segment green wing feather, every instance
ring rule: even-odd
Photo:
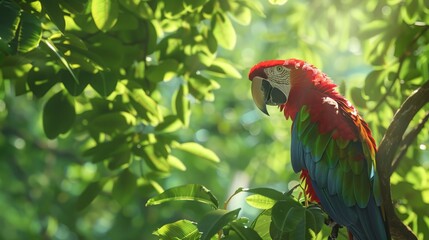
[[[362,208],[366,206],[370,196],[371,188],[371,184],[369,179],[368,168],[364,167],[372,160],[366,158],[370,156],[370,152],[360,140],[347,140],[340,137],[334,138],[331,133],[321,134],[318,129],[317,124],[312,121],[307,107],[305,105],[298,113],[295,119],[298,134],[298,138],[302,143],[307,152],[311,152],[314,166],[309,166],[308,161],[306,164],[309,170],[314,169],[314,172],[309,172],[311,178],[318,183],[319,187],[326,190],[330,194],[338,194],[347,206],[352,206],[357,205]]]

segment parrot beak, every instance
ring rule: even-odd
[[[267,80],[260,77],[254,77],[252,81],[251,88],[252,96],[256,106],[264,113],[269,116],[269,114],[266,107],[266,104],[268,101],[272,87],[271,86]]]

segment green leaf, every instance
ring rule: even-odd
[[[162,172],[169,172],[170,170],[170,165],[167,161],[167,156],[165,156],[165,152],[159,151],[162,149],[161,148],[160,144],[155,145],[151,144],[153,145],[149,145],[142,147],[137,147],[133,149],[134,153],[139,156],[154,170]]]
[[[88,0],[60,0],[61,4],[60,2],[61,6],[62,6],[73,13],[82,13],[85,9]]]
[[[286,232],[290,232],[294,230],[298,225],[302,219],[303,214],[305,214],[305,208],[301,204],[296,201],[292,199],[287,200],[279,201],[273,206],[272,211],[272,221],[276,228],[283,233]]]
[[[217,13],[213,18],[212,21],[212,25],[213,33],[219,45],[225,48],[226,49],[231,50],[235,47],[237,38],[235,30],[231,22],[227,16],[221,13]]]
[[[186,84],[181,84],[174,98],[174,106],[175,112],[177,116],[184,126],[189,126],[190,117],[191,113],[190,108],[190,103],[188,97],[189,92],[188,85]]]
[[[16,1],[9,0],[5,0],[0,2],[0,14],[1,18],[0,27],[0,38],[2,41],[9,42],[15,37],[15,34],[18,28],[20,12],[20,7],[14,2]]]
[[[310,206],[306,208],[292,198],[288,199],[290,200],[276,202],[278,203],[272,208],[272,223],[270,227],[270,233],[273,239],[285,238],[290,239],[310,239],[312,235],[316,234],[321,231],[325,217],[322,211],[319,207],[310,205]]]
[[[362,95],[362,89],[357,87],[352,87],[354,88],[351,88],[350,92],[352,100],[355,106],[359,108],[366,108],[366,102]]]
[[[117,0],[92,0],[91,9],[92,16],[96,25],[98,29],[104,32],[108,31],[109,30],[116,24],[118,16],[118,9],[119,9]]]
[[[162,119],[162,115],[159,111],[157,102],[150,97],[150,96],[146,94],[144,90],[140,88],[133,88],[130,94],[131,97],[140,108],[143,108],[142,111],[147,110],[145,111],[149,112],[155,116],[159,119]]]
[[[175,18],[182,14],[183,13],[185,13],[185,9],[184,6],[183,1],[164,1],[165,6],[164,9],[165,16],[168,18]]]
[[[84,151],[83,156],[92,156],[92,161],[95,162],[99,162],[111,157],[113,157],[118,154],[122,154],[126,152],[129,152],[129,149],[128,144],[126,140],[126,136],[120,135],[121,136],[117,136],[111,140],[99,143],[93,147],[88,149]]]
[[[76,115],[73,100],[62,92],[59,92],[50,98],[45,105],[43,111],[43,128],[45,133],[48,138],[53,139],[57,137],[60,133],[65,133],[72,127],[75,120]]]
[[[174,201],[195,201],[204,203],[209,205],[214,208],[218,208],[218,201],[214,195],[205,187],[201,185],[195,184],[190,184],[186,185],[180,186],[168,189],[159,195],[152,198],[147,201],[146,206],[157,205],[165,202]]]
[[[276,202],[276,200],[271,199],[273,198],[266,197],[262,195],[256,194],[254,194],[247,197],[246,198],[246,202],[251,206],[258,209],[269,209],[273,207]]]
[[[91,42],[92,44],[88,46],[88,50],[91,54],[91,58],[93,58],[97,63],[106,68],[113,70],[119,68],[123,66],[123,59],[125,58],[124,51],[124,47],[122,42],[115,38],[101,34],[91,38]]]
[[[70,95],[74,96],[78,96],[81,94],[88,84],[88,78],[81,78],[78,84],[75,80],[74,78],[70,73],[69,71],[62,69],[57,73],[57,78],[61,81],[67,90]]]
[[[196,240],[200,239],[201,234],[198,230],[197,226],[192,222],[188,220],[180,220],[173,223],[170,223],[163,226],[154,232],[152,233],[158,237],[162,240],[169,240],[173,239],[178,240]]]
[[[112,192],[113,197],[122,205],[124,205],[128,203],[132,198],[133,197],[137,187],[137,179],[128,169],[124,169],[121,173],[117,179],[114,183],[113,187]]]
[[[217,209],[215,210],[210,212],[205,215],[198,223],[198,227],[199,231],[203,233],[201,237],[201,240],[210,240],[212,236],[213,236],[218,232],[224,227],[236,219],[240,210],[240,209],[229,211],[221,209]]]
[[[277,5],[283,5],[289,0],[269,0],[270,4]]]
[[[44,96],[58,81],[57,81],[54,67],[50,65],[49,66],[45,65],[42,65],[38,66],[33,66],[29,72],[27,78],[27,82],[30,89],[33,93],[35,96],[40,97]]]
[[[264,13],[264,11],[262,3],[258,1],[248,0],[244,0],[243,3],[245,5],[255,12],[258,15],[262,17],[266,17]]]
[[[79,84],[79,81],[73,71],[69,63],[68,62],[58,50],[55,46],[53,42],[49,40],[42,40],[42,42],[46,44],[51,51],[59,58],[62,63],[66,68],[70,75],[73,79],[75,83],[75,84]]]
[[[247,189],[249,188],[245,188],[241,190],[244,192],[247,192],[256,194],[270,198],[277,201],[287,199],[289,198],[282,193],[274,189],[270,188],[253,188]]]
[[[271,209],[270,209],[262,211],[255,219],[254,222],[252,222],[251,228],[254,229],[263,240],[271,240],[270,232],[271,216]]]
[[[148,66],[146,69],[146,77],[151,81],[155,83],[157,82],[164,81],[168,81],[170,80],[177,75],[179,64],[176,60],[172,59],[166,59],[161,62],[157,65]]]
[[[190,93],[196,98],[200,100],[202,100],[213,101],[214,97],[212,91],[212,90],[217,89],[219,88],[219,84],[215,81],[209,79],[200,75],[194,75],[188,79]]]
[[[103,71],[91,76],[93,77],[89,82],[92,87],[103,97],[107,97],[115,90],[118,79],[118,76],[113,72],[107,71]]]
[[[98,195],[101,191],[106,181],[100,181],[93,182],[87,185],[87,186],[83,192],[78,196],[75,207],[78,211],[82,210],[88,206]]]
[[[218,156],[212,151],[195,142],[186,142],[188,143],[183,143],[176,146],[175,147],[175,148],[189,153],[201,158],[214,162],[220,162],[220,160]]]
[[[99,132],[103,132],[109,134],[125,132],[127,129],[136,124],[136,118],[132,115],[130,113],[121,111],[122,112],[111,112],[100,115],[94,118],[89,124],[91,131]]]
[[[246,226],[235,221],[236,222],[232,222],[228,225],[231,227],[234,232],[236,232],[239,237],[243,240],[262,240],[262,239],[258,234],[256,231],[251,228],[249,228]]]
[[[363,39],[367,39],[373,37],[373,36],[381,34],[385,32],[384,30],[387,29],[389,23],[387,21],[381,20],[374,20],[376,21],[372,21],[369,23],[364,25],[360,30],[360,37]]]
[[[177,169],[182,171],[186,171],[186,167],[181,160],[176,157],[172,155],[169,155],[167,159],[168,164],[173,167]]]
[[[157,126],[155,127],[155,131],[158,133],[169,133],[174,132],[178,130],[183,126],[182,123],[178,117],[173,115],[170,115],[165,117],[163,122],[162,122]]]
[[[32,50],[38,46],[42,35],[42,31],[41,22],[36,16],[26,12],[23,12],[21,16],[21,20],[19,29],[19,33],[17,41],[17,50],[22,53],[28,52]]]
[[[231,11],[233,19],[237,22],[242,25],[249,25],[251,21],[251,12],[249,8],[242,5],[239,6],[235,8]]]
[[[60,7],[58,0],[41,0],[42,5],[47,14],[51,20],[57,27],[61,32],[65,32],[65,25],[64,14]]]

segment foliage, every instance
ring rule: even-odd
[[[228,200],[223,207],[226,209],[219,209],[217,199],[204,186],[191,184],[172,188],[153,198],[149,199],[146,205],[155,205],[163,202],[172,201],[189,200],[202,202],[209,205],[215,209],[206,213],[201,220],[196,223],[184,220],[165,225],[153,233],[162,239],[211,239],[214,235],[227,239],[308,239],[317,235],[321,230],[324,223],[325,217],[321,209],[316,205],[308,205],[307,200],[305,206],[292,196],[292,190],[283,194],[271,188],[259,188],[247,189],[239,188]],[[241,208],[230,211],[226,210],[229,201],[236,195],[243,192],[252,193],[246,199],[247,203],[255,208],[263,210],[252,222],[248,227],[248,218],[238,217]],[[199,231],[202,235],[195,234]],[[176,230],[181,228],[181,232]]]
[[[429,4],[424,0],[408,1],[403,0],[365,1],[336,0],[331,2],[309,1],[191,0],[172,1],[114,0],[0,0],[0,154],[1,158],[0,205],[5,212],[0,219],[3,229],[0,238],[50,238],[67,239],[90,238],[163,238],[174,235],[182,239],[208,238],[221,229],[225,237],[233,239],[249,239],[256,234],[267,240],[270,224],[272,236],[289,233],[303,226],[318,226],[312,228],[319,239],[331,231],[318,220],[322,214],[300,198],[298,188],[289,195],[282,193],[296,186],[298,177],[291,171],[288,148],[290,123],[285,121],[281,113],[274,113],[270,119],[264,118],[256,111],[250,99],[248,81],[242,79],[252,64],[263,59],[302,58],[319,67],[340,85],[340,91],[352,101],[369,124],[378,143],[382,139],[395,112],[412,92],[429,80]],[[429,132],[426,125],[429,109],[426,105],[413,118],[392,162],[394,171],[391,178],[394,205],[401,219],[422,239],[429,235],[427,176],[429,172],[428,157]],[[232,196],[226,207],[219,207],[215,196],[226,198]],[[294,209],[285,230],[281,224],[289,209]],[[160,206],[143,206],[145,202],[152,205],[157,198],[168,203]],[[244,205],[240,192],[251,193]],[[185,186],[178,196],[177,186]],[[345,238],[346,234],[342,229],[339,238]]]

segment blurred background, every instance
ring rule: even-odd
[[[351,101],[370,125],[377,143],[381,140],[395,112],[412,92],[429,79],[429,4],[423,0],[368,0],[303,1],[285,0],[239,0],[157,1],[95,0],[53,1],[51,8],[46,1],[22,1],[0,1],[1,12],[8,12],[7,19],[19,19],[9,40],[3,36],[0,61],[0,209],[1,239],[156,239],[152,232],[163,225],[180,219],[199,220],[209,207],[198,203],[173,202],[158,206],[145,207],[146,201],[165,189],[189,183],[203,184],[216,196],[221,204],[239,187],[269,187],[285,192],[300,182],[290,165],[290,121],[275,107],[269,108],[270,118],[264,115],[253,105],[247,73],[252,66],[262,60],[296,58],[305,60],[325,72],[339,87],[339,91]],[[422,129],[404,150],[392,176],[392,192],[398,214],[422,240],[429,235],[429,163],[427,118],[429,110],[427,106],[418,113],[409,126],[409,132],[421,122]],[[23,31],[26,22],[41,27],[37,45],[23,50],[18,31]],[[258,211],[246,204],[244,194],[235,196],[229,205],[232,210],[240,206],[245,217],[254,218]],[[186,150],[181,144],[194,142],[204,149],[201,154]],[[67,73],[74,73],[81,82],[77,83]],[[9,29],[9,21],[2,21],[2,29]],[[100,10],[104,4],[109,7],[107,13]],[[11,9],[19,13],[12,17]]]

